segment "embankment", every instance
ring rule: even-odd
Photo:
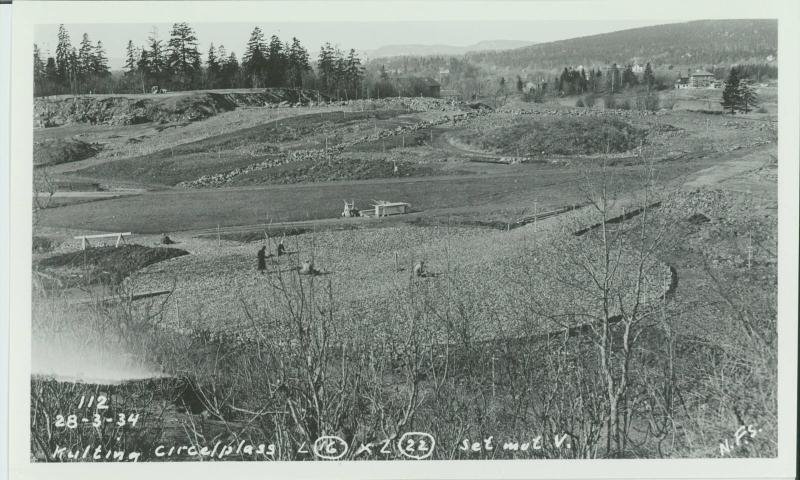
[[[197,91],[160,94],[124,95],[98,95],[64,96],[38,98],[34,99],[34,127],[49,127],[79,123],[113,125],[128,125],[152,122],[163,123],[185,123],[204,119],[225,111],[229,111],[239,107],[252,107],[306,105],[316,100],[316,95],[306,91],[293,89],[264,89],[248,91]]]

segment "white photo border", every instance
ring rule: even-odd
[[[57,478],[62,480],[100,478],[217,478],[221,475],[248,478],[404,478],[470,479],[493,478],[795,478],[797,421],[798,209],[800,91],[800,1],[786,0],[756,2],[739,0],[697,0],[690,2],[651,2],[623,0],[513,1],[333,1],[286,2],[188,1],[160,2],[133,1],[115,2],[84,1],[64,2],[17,1],[13,5],[11,89],[10,230],[9,280],[10,288],[9,453],[10,479]],[[507,460],[307,462],[198,462],[119,464],[50,464],[30,462],[30,362],[31,289],[33,96],[32,63],[33,26],[37,24],[106,23],[160,23],[178,21],[210,23],[339,22],[424,21],[661,20],[665,23],[693,20],[726,18],[778,18],[779,104],[778,252],[779,436],[778,458],[766,459],[582,460]]]

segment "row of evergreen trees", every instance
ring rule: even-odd
[[[564,96],[580,95],[586,93],[598,94],[603,93],[618,93],[626,89],[636,88],[640,86],[645,87],[647,91],[663,87],[656,79],[651,66],[648,62],[640,79],[633,71],[632,66],[628,65],[621,70],[617,64],[611,64],[605,75],[601,69],[590,69],[587,73],[584,68],[577,69],[570,67],[565,67],[561,73],[554,78],[555,93]],[[519,93],[524,91],[524,83],[521,77],[517,75],[516,89]],[[505,78],[501,77],[500,82],[500,90],[505,90]],[[539,89],[548,83],[539,82]]]
[[[56,55],[45,60],[38,46],[34,44],[34,78],[36,95],[124,92],[148,92],[154,86],[170,90],[186,90],[206,88],[249,88],[282,87],[315,89],[328,96],[339,98],[358,98],[367,90],[362,85],[364,71],[358,56],[352,48],[347,54],[328,43],[322,46],[317,59],[317,73],[312,68],[308,52],[296,37],[285,43],[275,34],[267,41],[259,26],[253,29],[240,62],[234,52],[228,52],[224,46],[211,44],[203,62],[199,51],[196,33],[186,22],[173,24],[166,44],[153,29],[144,46],[136,46],[132,40],[128,41],[122,79],[112,78],[102,43],[92,44],[85,33],[79,48],[73,47],[68,33],[62,24],[59,28]]]
[[[566,96],[587,93],[598,93],[602,92],[613,93],[618,93],[625,89],[635,88],[640,85],[646,87],[648,91],[658,86],[650,63],[647,62],[641,80],[634,71],[632,65],[627,65],[622,69],[615,63],[610,67],[604,77],[602,70],[592,68],[587,75],[585,69],[574,69],[566,66],[557,80],[557,90]]]
[[[33,60],[34,80],[34,95],[44,95],[56,93],[76,93],[96,90],[104,84],[110,76],[107,57],[102,42],[93,43],[85,32],[78,47],[72,46],[69,34],[61,24],[58,31],[58,40],[55,57],[50,56],[45,60],[38,46],[34,44]]]

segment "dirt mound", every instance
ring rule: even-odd
[[[49,99],[36,99],[34,106],[36,126],[47,127],[78,123],[117,125],[128,125],[152,122],[185,122],[203,119],[223,111],[233,110],[237,106],[222,95],[207,93],[193,93],[164,96],[154,96],[148,95],[111,97],[89,96]]]
[[[700,213],[696,213],[686,219],[688,222],[694,225],[698,225],[704,223],[710,222],[710,219],[706,216]]]
[[[91,157],[98,153],[101,149],[100,145],[88,143],[77,139],[49,139],[34,143],[33,152],[34,166],[56,165],[63,163],[73,162]]]
[[[118,284],[132,273],[151,264],[189,254],[185,250],[161,247],[155,248],[132,244],[118,247],[99,247],[51,256],[40,260],[35,268],[47,270],[50,275],[63,278],[65,284]]]
[[[514,116],[505,118],[492,118],[482,122],[476,122],[458,133],[454,140],[473,150],[505,156],[526,157],[535,157],[545,155],[586,155],[620,153],[628,151],[638,146],[646,135],[645,131],[615,117],[575,116],[531,117]]]
[[[317,98],[316,94],[300,90],[279,88],[248,92],[234,91],[203,91],[162,94],[128,95],[115,96],[91,95],[72,97],[36,98],[34,104],[34,118],[36,127],[50,127],[76,123],[116,125],[128,125],[152,122],[163,123],[185,123],[204,119],[225,111],[231,111],[238,107],[270,106],[277,107],[311,104]]]

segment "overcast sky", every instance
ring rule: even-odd
[[[479,22],[375,22],[353,23],[334,22],[316,23],[258,23],[268,40],[272,34],[276,34],[284,41],[297,37],[315,59],[320,46],[327,41],[344,49],[354,48],[359,51],[373,50],[381,46],[403,44],[438,44],[465,46],[488,40],[525,40],[539,43],[657,24],[672,23],[663,19],[658,21],[567,21],[511,22],[507,21]],[[125,48],[129,39],[136,45],[143,45],[154,27],[165,44],[172,24],[74,24],[66,25],[74,47],[80,43],[83,33],[87,33],[94,44],[99,40],[103,42],[112,69],[120,69],[124,62]],[[234,51],[240,58],[254,24],[234,23],[217,24],[209,23],[193,23],[199,42],[199,48],[204,58],[211,42],[216,46],[223,44],[229,52]],[[34,32],[35,41],[45,55],[54,55],[57,38],[58,25],[37,25]]]

